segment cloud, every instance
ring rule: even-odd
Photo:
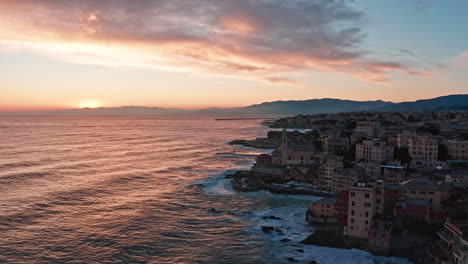
[[[280,83],[289,84],[293,84],[291,85],[297,84],[297,81],[288,78],[278,77],[265,77],[264,80],[274,83]]]
[[[449,61],[448,65],[455,68],[464,69],[468,70],[468,50],[466,50],[463,52]]]
[[[27,50],[73,62],[131,67],[141,67],[174,70],[199,70],[223,75],[252,77],[272,82],[294,82],[277,76],[300,70],[310,70],[342,73],[351,75],[361,80],[383,82],[388,81],[387,74],[391,72],[401,72],[409,74],[415,71],[402,63],[378,60],[366,57],[367,52],[359,46],[366,35],[360,27],[364,13],[353,8],[344,0],[196,0],[117,0],[85,0],[77,1],[47,0],[38,1],[28,0],[16,1],[0,0],[0,47]]]

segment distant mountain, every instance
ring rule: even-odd
[[[344,112],[366,110],[371,110],[375,108],[384,107],[391,105],[391,102],[377,101],[357,101],[334,99],[325,98],[327,99],[315,99],[300,101],[282,101],[266,102],[245,107],[235,108],[216,108],[206,109],[195,111],[199,114],[232,115],[287,115],[308,114],[325,113]]]
[[[315,99],[299,101],[282,101],[266,102],[245,107],[229,108],[212,108],[197,110],[193,111],[173,108],[148,107],[130,106],[111,108],[92,108],[46,111],[27,112],[15,113],[3,113],[10,115],[94,115],[212,115],[235,116],[272,116],[287,115],[310,114],[361,111],[431,111],[468,109],[468,94],[464,95],[452,95],[411,102],[394,103],[379,100],[375,101],[356,101],[324,98],[326,99]]]
[[[455,109],[462,109],[468,107],[468,94],[461,94],[459,95],[451,95],[439,97],[431,99],[419,100],[413,102],[409,102],[395,103],[384,107],[380,107],[375,109],[377,111],[435,111]]]

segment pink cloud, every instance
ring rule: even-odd
[[[273,82],[293,83],[292,80],[276,77],[279,75],[300,70],[313,70],[348,74],[365,81],[387,82],[387,73],[396,72],[412,75],[417,72],[403,63],[377,60],[366,57],[366,53],[359,46],[365,35],[358,26],[363,16],[362,12],[354,10],[344,1],[330,1],[326,0],[304,1],[295,0],[287,1],[273,0],[269,1],[225,0],[150,0],[128,1],[94,0],[70,1],[50,0],[36,1],[30,0],[14,1],[0,0],[0,46],[27,50],[69,61],[116,66],[199,70],[224,75],[245,76]]]

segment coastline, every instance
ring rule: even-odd
[[[249,226],[249,231],[257,234],[270,243],[274,243],[282,249],[278,256],[273,252],[270,253],[280,262],[273,261],[272,263],[298,263],[329,264],[336,263],[355,264],[359,263],[380,264],[409,264],[413,263],[407,259],[393,256],[384,256],[374,255],[362,248],[334,246],[317,243],[310,244],[306,241],[316,232],[322,228],[318,225],[310,225],[305,219],[305,212],[308,203],[326,197],[335,197],[337,196],[323,190],[305,189],[298,188],[296,183],[267,184],[261,188],[255,188],[251,190],[246,190],[236,189],[234,182],[250,176],[252,172],[250,169],[254,163],[254,159],[250,164],[234,170],[228,170],[224,172],[222,178],[229,180],[227,182],[234,193],[248,196],[254,199],[260,196],[265,196],[284,206],[278,207],[273,205],[265,210],[248,214],[243,219]],[[272,148],[258,147],[246,144],[240,144],[241,146],[254,149],[273,150]],[[236,173],[241,174],[236,176]]]

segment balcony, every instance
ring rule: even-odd
[[[450,233],[445,230],[440,230],[442,231],[438,231],[437,234],[439,237],[447,243],[448,243],[451,248],[451,245],[453,245],[453,238]]]

